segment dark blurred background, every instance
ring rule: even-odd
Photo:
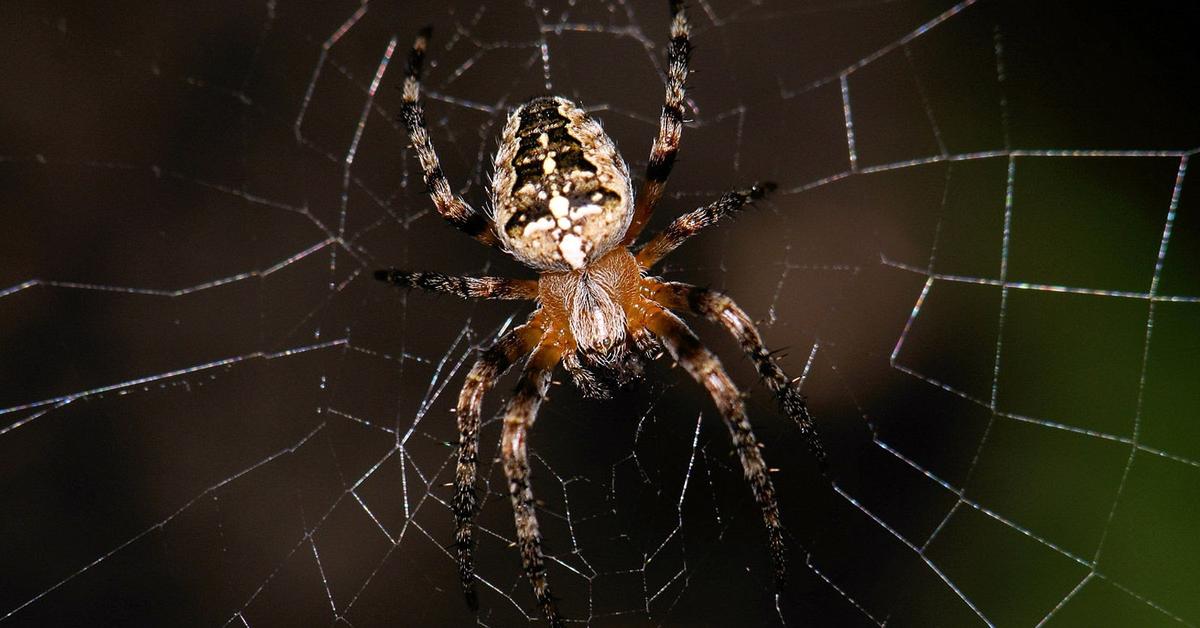
[[[769,178],[783,191],[737,220],[696,238],[667,262],[665,277],[727,289],[751,314],[803,384],[831,457],[830,478],[823,478],[733,342],[703,321],[695,325],[750,394],[751,413],[775,476],[792,549],[792,580],[776,600],[759,517],[710,401],[677,368],[657,363],[644,382],[606,402],[583,400],[569,384],[555,387],[532,435],[535,481],[555,591],[566,616],[593,626],[748,626],[1193,625],[1200,622],[1200,411],[1200,224],[1186,160],[1200,145],[1195,4],[1175,1],[1103,9],[1084,2],[694,2],[693,116],[678,165],[652,228],[732,187]],[[4,2],[0,12],[0,368],[0,626],[443,626],[541,623],[519,566],[500,466],[487,464],[479,562],[483,609],[473,617],[463,604],[450,554],[453,402],[474,352],[530,308],[397,292],[369,278],[383,265],[531,277],[530,271],[454,232],[431,210],[397,117],[399,66],[417,28],[433,23],[426,111],[445,170],[476,206],[484,204],[494,142],[509,107],[549,89],[593,109],[639,174],[658,124],[666,2],[404,2],[125,4]],[[506,379],[486,406],[483,459],[496,454],[496,412],[511,385]],[[378,89],[371,87],[393,36],[398,43]]]

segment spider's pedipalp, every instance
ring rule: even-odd
[[[656,234],[637,251],[637,259],[640,266],[645,269],[651,268],[690,238],[699,233],[708,227],[716,224],[722,219],[739,211],[748,203],[761,199],[776,189],[776,184],[772,182],[761,182],[743,190],[727,192],[715,202],[678,217],[662,231]]]
[[[688,66],[692,47],[690,41],[690,28],[682,0],[670,0],[670,8],[672,17],[667,55],[667,78],[665,86],[665,101],[661,112],[659,131],[653,143],[642,186],[639,191],[632,221],[621,242],[627,245],[632,244],[646,225],[664,190],[677,156],[684,120],[685,83],[689,72]]]
[[[720,292],[677,282],[669,282],[656,285],[653,295],[656,301],[670,308],[695,313],[723,326],[738,342],[745,353],[750,357],[763,380],[775,395],[784,414],[794,421],[823,473],[827,473],[827,457],[807,408],[807,403],[798,386],[784,371],[763,341],[761,335],[748,315],[728,296]]]
[[[458,195],[452,192],[450,185],[442,169],[429,134],[420,100],[420,76],[425,54],[432,31],[428,26],[420,31],[409,54],[402,89],[402,101],[400,117],[405,126],[423,172],[424,182],[439,214],[455,227],[485,244],[494,245],[496,241],[493,224],[487,216],[471,207]]]
[[[535,510],[536,506],[530,479],[530,468],[526,445],[528,431],[532,426],[541,403],[545,397],[553,369],[559,361],[562,352],[554,343],[541,345],[530,357],[516,389],[505,410],[502,437],[503,464],[513,508],[519,549],[524,570],[541,610],[553,627],[558,628],[562,626],[546,577],[545,563],[541,545],[542,539]]]
[[[786,576],[786,551],[783,539],[783,527],[772,481],[746,414],[741,394],[715,355],[705,347],[685,323],[667,310],[658,310],[649,317],[646,325],[663,343],[675,361],[680,365],[699,383],[707,389],[720,412],[729,431],[733,444],[762,515],[768,534],[771,557],[774,565],[776,585],[781,590]]]
[[[450,294],[464,298],[474,298],[504,300],[532,300],[537,298],[538,289],[536,280],[515,279],[500,277],[475,277],[455,276],[432,272],[406,271],[393,268],[374,271],[374,277],[378,280],[403,288],[419,288],[427,291]]]
[[[478,609],[478,599],[475,591],[473,553],[474,548],[473,519],[478,503],[474,487],[477,474],[480,417],[483,398],[505,372],[521,357],[530,353],[542,336],[542,328],[532,321],[508,332],[480,356],[469,372],[460,393],[457,408],[457,419],[459,439],[455,481],[455,493],[451,503],[456,522],[455,543],[459,567],[460,583],[468,604],[473,609]]]

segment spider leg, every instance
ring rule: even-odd
[[[740,210],[749,202],[763,198],[777,187],[774,182],[762,182],[754,185],[748,189],[728,192],[715,202],[678,217],[662,231],[656,234],[639,249],[636,255],[638,262],[644,270],[652,267],[693,236],[724,218]]]
[[[419,33],[409,54],[402,90],[402,104],[400,117],[404,124],[421,166],[426,186],[439,214],[455,227],[485,244],[493,246],[497,242],[492,221],[484,214],[471,207],[458,195],[453,193],[441,166],[430,137],[419,98],[421,70],[427,45],[432,32],[431,27],[425,27]]]
[[[677,155],[684,118],[683,105],[691,46],[689,37],[690,30],[682,0],[669,0],[672,18],[667,56],[667,78],[665,86],[665,102],[661,112],[659,132],[653,143],[644,181],[636,199],[634,216],[622,242],[627,245],[635,241],[650,217],[662,194],[674,164]]]
[[[781,410],[796,423],[810,450],[823,473],[827,473],[827,458],[806,403],[797,383],[786,374],[765,345],[759,332],[749,316],[728,296],[720,292],[677,282],[654,283],[653,298],[659,303],[673,309],[690,311],[722,325],[739,343],[744,352],[750,357],[759,373],[778,400]]]
[[[647,327],[662,340],[672,357],[699,383],[709,391],[724,420],[755,498],[760,508],[767,529],[777,588],[782,588],[786,574],[786,555],[783,537],[783,528],[773,485],[756,439],[747,416],[740,392],[725,371],[718,358],[706,348],[682,320],[667,310],[659,310],[649,316]]]
[[[562,622],[553,601],[547,580],[533,493],[530,481],[530,468],[526,447],[527,434],[534,422],[539,406],[545,397],[553,369],[561,357],[561,350],[554,344],[542,344],[530,357],[514,394],[506,408],[502,436],[502,450],[504,470],[508,480],[522,564],[539,605],[552,627],[560,627]]]
[[[473,519],[477,506],[475,483],[477,472],[480,416],[483,398],[505,372],[521,357],[530,353],[542,335],[542,328],[531,322],[510,330],[491,347],[482,353],[469,372],[459,396],[456,415],[459,434],[458,456],[455,479],[455,490],[452,506],[456,522],[455,543],[459,565],[460,582],[469,607],[477,611],[478,603],[474,581],[473,548]]]
[[[464,298],[473,298],[503,300],[535,300],[538,294],[538,285],[536,280],[506,278],[500,277],[476,277],[454,276],[431,272],[408,271],[392,268],[375,271],[374,275],[376,279],[404,288],[419,288],[427,291],[450,294]]]

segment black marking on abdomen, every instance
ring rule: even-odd
[[[503,228],[510,238],[516,239],[521,237],[525,227],[530,221],[530,211],[526,208],[522,208],[514,213],[512,217],[507,221]]]
[[[544,128],[569,125],[569,120],[558,111],[559,103],[554,97],[536,97],[520,106],[518,111],[519,123],[517,132],[518,136],[541,132]]]
[[[582,143],[568,131],[571,123],[559,110],[559,101],[549,97],[538,97],[521,106],[518,112],[518,127],[516,133],[518,148],[511,164],[516,175],[514,191],[529,183],[539,186],[548,175],[563,179],[569,172],[579,170],[596,172],[596,166],[585,158]],[[545,160],[550,151],[554,152],[555,171],[551,173],[545,173]],[[540,140],[542,134],[547,135],[547,143],[544,147]]]

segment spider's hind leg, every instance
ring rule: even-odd
[[[624,245],[633,243],[644,227],[661,197],[677,156],[684,120],[685,83],[689,72],[688,64],[692,47],[690,41],[690,31],[683,0],[670,0],[669,4],[672,17],[667,53],[667,65],[664,104],[661,111],[659,131],[653,143],[643,183],[638,193],[633,218],[623,240]]]
[[[402,91],[401,119],[407,130],[410,142],[415,150],[422,170],[425,184],[439,214],[459,230],[487,245],[495,245],[497,241],[492,221],[483,213],[473,208],[460,196],[452,192],[449,182],[442,169],[430,137],[419,96],[420,92],[420,77],[426,51],[432,32],[431,27],[425,27],[419,32],[408,57]]]

